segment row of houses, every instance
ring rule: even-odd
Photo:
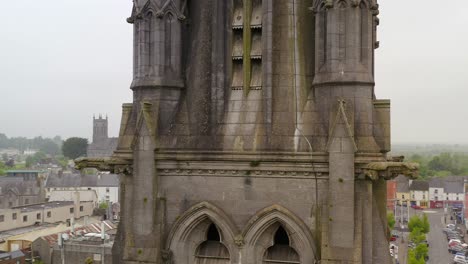
[[[447,206],[458,207],[462,208],[465,200],[465,185],[468,181],[468,177],[458,176],[452,176],[441,178],[433,178],[426,180],[410,180],[402,175],[393,180],[388,182],[387,187],[387,206],[390,210],[396,205],[394,204],[408,203],[412,206],[418,206],[424,208],[441,208]]]
[[[83,175],[78,172],[64,172],[60,171],[54,172],[47,172],[36,170],[24,170],[22,171],[8,171],[6,176],[0,177],[0,209],[5,209],[22,206],[41,203],[49,201],[62,201],[67,200],[71,201],[75,192],[81,192],[82,198],[86,201],[92,200],[97,204],[104,202],[115,204],[119,203],[119,195],[120,183],[118,175],[101,173],[89,175]],[[93,195],[93,198],[88,198]]]

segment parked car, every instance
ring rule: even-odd
[[[389,246],[390,252],[394,252],[396,255],[398,252],[398,246],[394,245],[395,244],[390,244]]]
[[[454,263],[461,264],[466,264],[468,263],[465,256],[457,255],[455,255],[453,261]]]
[[[411,207],[414,209],[418,210],[422,210],[423,208],[417,205],[412,205]]]
[[[455,254],[460,253],[463,255],[466,255],[467,251],[468,253],[467,249],[459,245],[454,246],[448,248],[449,253]]]

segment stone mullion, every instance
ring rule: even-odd
[[[243,8],[244,6],[243,15],[244,19],[243,26],[243,84],[244,94],[247,96],[250,90],[251,76],[252,69],[251,68],[251,52],[252,36],[250,24],[251,24],[252,4],[252,0],[243,0]]]

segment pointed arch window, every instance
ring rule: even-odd
[[[273,246],[269,247],[266,251],[264,255],[263,262],[265,264],[282,264],[286,263],[297,264],[301,264],[299,255],[293,247],[292,249],[290,241],[289,235],[285,229],[280,225],[275,233],[274,238],[274,242]]]
[[[195,258],[196,256],[196,263],[203,264],[224,264],[230,263],[230,255],[227,249],[222,243],[221,235],[216,225],[212,223],[208,228],[206,233],[206,237],[205,241],[200,244],[196,251]]]

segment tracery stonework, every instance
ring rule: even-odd
[[[134,27],[133,103],[124,104],[118,146],[112,157],[104,159],[95,158],[76,161],[78,168],[93,167],[122,174],[122,216],[114,249],[115,264],[158,263],[184,264],[207,263],[376,263],[391,264],[386,234],[385,181],[401,174],[417,177],[417,165],[388,157],[390,149],[390,100],[376,100],[374,93],[374,50],[377,46],[378,5],[376,0],[244,0],[136,0],[129,21]]]

